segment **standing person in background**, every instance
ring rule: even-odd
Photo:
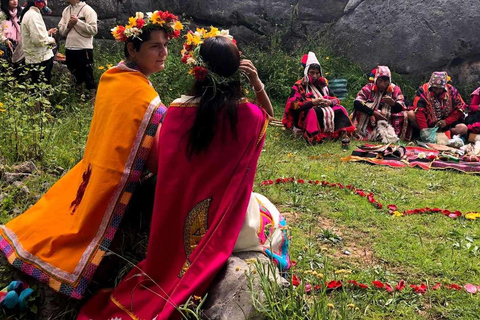
[[[52,49],[55,44],[55,40],[52,36],[58,31],[54,28],[47,30],[42,15],[41,11],[47,7],[47,0],[30,0],[22,13],[20,20],[21,22],[21,29],[23,49],[25,56],[25,62],[31,71],[31,79],[33,83],[45,80],[49,84],[51,79],[53,64],[53,59],[54,55]]]
[[[97,13],[87,4],[83,1],[77,0],[65,0],[69,5],[64,10],[58,26],[60,34],[66,37],[66,62],[68,68],[75,78],[75,82],[77,87],[77,90],[81,95],[83,82],[89,93],[93,104],[96,91],[96,85],[94,80],[93,71],[94,60],[93,59],[93,38],[97,33]]]

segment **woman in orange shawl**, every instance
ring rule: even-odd
[[[118,227],[147,160],[159,123],[166,109],[148,79],[149,74],[163,70],[169,38],[178,37],[180,26],[176,16],[156,10],[152,16],[160,16],[164,24],[158,24],[156,19],[143,20],[143,14],[138,14],[135,21],[137,28],[131,25],[113,30],[114,37],[125,42],[126,61],[102,74],[89,135],[83,159],[63,177],[33,206],[23,214],[12,220],[0,229],[0,247],[10,263],[25,273],[66,295],[77,299],[81,298],[110,244]]]
[[[176,310],[192,295],[202,296],[212,280],[231,254],[242,226],[252,190],[257,163],[262,148],[269,117],[264,110],[244,100],[240,84],[239,69],[247,74],[257,94],[257,99],[267,110],[271,110],[271,105],[253,65],[248,61],[240,61],[240,54],[236,46],[228,37],[228,33],[212,28],[211,33],[189,34],[190,38],[199,36],[200,50],[193,50],[196,44],[186,44],[186,54],[193,53],[187,59],[197,80],[192,91],[194,96],[183,96],[171,104],[163,121],[158,144],[158,177],[147,257],[133,269],[113,291],[103,291],[89,301],[80,312],[78,319],[178,319],[182,315]]]

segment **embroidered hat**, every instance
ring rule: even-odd
[[[376,69],[374,80],[375,84],[377,82],[378,78],[383,77],[388,77],[390,83],[391,81],[391,72],[388,66],[378,66]]]
[[[303,56],[302,61],[302,65],[304,64],[304,75],[305,81],[309,81],[308,73],[309,69],[312,64],[316,64],[320,66],[320,75],[322,75],[322,70],[321,65],[316,56],[314,52],[309,52],[308,54]],[[305,61],[305,65],[304,62],[304,60]]]
[[[448,76],[447,72],[443,71],[441,72],[433,72],[429,81],[429,89],[432,88],[438,88],[445,89],[446,87]]]

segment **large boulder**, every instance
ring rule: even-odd
[[[250,286],[249,277],[253,277],[253,289],[257,294],[261,292],[258,273],[252,273],[255,269],[255,265],[249,265],[249,261],[257,260],[262,264],[264,268],[273,268],[275,273],[270,273],[270,281],[276,281],[281,286],[289,286],[288,281],[281,276],[276,267],[272,265],[268,258],[260,252],[243,252],[234,254],[229,258],[227,263],[222,270],[216,277],[209,290],[207,299],[204,306],[204,313],[208,319],[225,320],[256,320],[263,319],[253,306],[252,295]],[[262,300],[262,295],[259,295],[258,299]]]
[[[190,0],[91,0],[87,1],[97,12],[100,20],[98,38],[111,38],[110,29],[119,21],[123,22],[137,11],[147,12],[157,9],[167,10],[191,19],[193,25],[212,25],[230,28],[235,37],[241,42],[261,44],[262,36],[271,34],[280,29],[286,31],[284,39],[286,47],[293,47],[311,37],[323,34],[324,43],[332,45],[337,54],[349,57],[367,71],[379,64],[386,64],[399,73],[410,74],[425,78],[434,70],[447,70],[452,74],[455,82],[466,83],[473,83],[480,80],[480,43],[476,34],[480,26],[477,0],[439,1],[434,3],[412,0],[389,1],[381,0],[272,0],[254,1],[214,0],[210,1]],[[49,4],[54,12],[54,16],[46,18],[50,25],[57,23],[65,4],[62,0],[51,0]]]
[[[478,10],[479,0],[443,1],[431,2],[411,0],[396,1],[370,0],[359,1],[350,0],[351,7],[332,27],[329,33],[337,51],[351,58],[366,69],[371,68],[378,64],[387,64],[394,70],[401,73],[418,74],[426,73],[425,77],[432,71],[445,69],[458,76],[463,63],[479,61],[480,47],[477,33],[480,28],[480,22]],[[461,81],[467,79],[463,73]]]

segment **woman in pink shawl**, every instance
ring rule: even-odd
[[[282,122],[285,127],[293,131],[294,136],[302,134],[306,140],[311,144],[319,143],[326,139],[331,138],[335,139],[342,135],[352,132],[356,129],[352,124],[344,107],[340,105],[340,100],[332,95],[328,87],[328,81],[323,77],[320,63],[313,52],[309,52],[303,59],[302,64],[304,67],[304,77],[295,83],[290,96],[287,101]]]
[[[240,232],[251,195],[258,159],[261,151],[268,122],[267,110],[273,114],[270,102],[259,79],[255,68],[251,62],[240,59],[240,53],[226,32],[206,38],[199,46],[198,54],[189,61],[196,79],[191,96],[183,96],[171,104],[164,119],[157,143],[158,170],[155,200],[147,257],[133,269],[114,290],[102,292],[92,298],[80,312],[78,319],[178,319],[182,316],[177,308],[193,295],[202,296],[217,273],[231,255]],[[240,84],[239,70],[247,75],[257,94],[257,100],[265,110],[244,100]]]
[[[3,54],[11,61],[15,50],[21,39],[19,20],[21,9],[18,3],[18,0],[1,0],[0,23],[0,34]]]

